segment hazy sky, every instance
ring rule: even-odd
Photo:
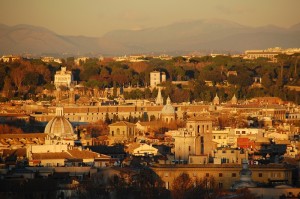
[[[300,0],[1,0],[0,7],[0,23],[7,25],[27,24],[45,27],[59,34],[72,35],[101,36],[109,31],[119,29],[138,29],[162,26],[174,23],[180,21],[216,18],[230,20],[244,25],[257,26],[272,24],[284,27],[288,27],[300,22]]]

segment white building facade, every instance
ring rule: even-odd
[[[71,71],[67,71],[66,67],[61,67],[61,71],[57,71],[54,77],[54,84],[56,88],[59,88],[61,86],[65,86],[69,88],[70,88],[72,83],[73,83],[73,76]]]
[[[161,83],[166,81],[166,74],[163,72],[156,71],[152,71],[151,73],[150,71],[150,87],[153,88],[157,87],[157,85],[159,85]]]
[[[190,163],[195,164],[196,162],[201,164],[202,163],[208,163],[208,157],[212,154],[214,149],[215,149],[215,145],[212,139],[212,120],[207,117],[203,116],[201,117],[193,118],[187,121],[186,128],[179,129],[173,132],[173,137],[175,141],[175,159],[179,162]],[[193,159],[195,161],[190,161]]]

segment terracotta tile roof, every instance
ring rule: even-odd
[[[163,107],[164,106],[148,106],[147,108],[146,106],[146,111],[161,111]]]
[[[98,108],[96,107],[89,107],[88,109],[89,113],[97,113],[98,112]]]
[[[9,117],[24,118],[29,118],[30,116],[25,114],[13,113],[0,113],[0,117]]]
[[[26,148],[21,148],[17,149],[13,149],[15,150],[9,149],[4,149],[3,152],[3,157],[11,156],[12,155],[16,155],[18,157],[22,157],[26,156]]]
[[[95,139],[99,141],[101,140],[101,141],[109,139],[108,138],[108,136],[104,135],[100,136],[99,136]]]
[[[36,153],[32,154],[32,159],[73,159],[73,158],[69,153],[65,152],[50,152],[46,153]]]
[[[103,107],[105,106],[101,107],[98,107],[99,112],[106,112],[107,111],[107,107]]]
[[[105,159],[112,159],[111,156],[102,154],[100,154],[100,156],[95,158],[95,161],[99,161]]]
[[[109,125],[110,126],[130,126],[132,127],[137,126],[133,123],[132,123],[124,121],[119,121],[121,122],[117,122]]]
[[[129,107],[119,107],[118,110],[120,112],[135,112],[136,111],[135,107],[131,106],[127,106]]]
[[[280,98],[276,97],[258,97],[254,98],[250,101],[256,101],[269,103],[270,105],[270,103],[273,104],[271,103],[275,104],[279,104],[283,102]]]
[[[67,107],[64,107],[64,113],[73,113],[74,109],[70,107],[71,108]]]
[[[68,153],[74,158],[85,159],[89,158],[93,158],[100,157],[100,154],[92,151],[86,150],[82,150],[75,149],[71,150],[68,150]]]
[[[81,108],[77,108],[74,110],[73,108],[73,112],[74,111],[78,113],[87,113],[88,112],[88,108],[86,107],[79,107]]]
[[[291,141],[289,140],[276,140],[275,143],[278,144],[283,144],[290,145],[291,143]]]
[[[151,121],[147,122],[138,122],[141,126],[149,128],[151,128],[159,126],[166,125],[161,121]]]
[[[144,107],[136,107],[136,111],[140,111],[139,112],[144,110]]]
[[[4,139],[0,139],[0,145],[4,146],[3,145],[9,146],[9,145]]]
[[[27,133],[29,134],[23,133],[25,134],[0,134],[0,139],[5,139],[12,138],[10,139],[19,138],[37,138],[44,139],[47,135],[43,133]]]
[[[45,140],[45,138],[47,135],[43,133],[32,133],[30,134],[1,134],[0,137],[0,144],[5,145],[21,145],[28,144],[33,143],[31,144],[39,143],[43,143]]]
[[[127,152],[132,153],[134,149],[135,149],[141,146],[141,144],[139,143],[134,143],[136,142],[129,144],[126,149]]]
[[[209,106],[205,105],[189,105],[191,106],[181,107],[182,112],[183,111],[194,112],[201,112],[205,110],[208,110],[209,108]]]
[[[114,106],[108,106],[107,108],[107,112],[118,112],[118,107]]]
[[[76,101],[78,104],[84,103],[88,103],[92,100],[90,98],[83,96],[81,97]]]
[[[210,115],[206,114],[205,115],[201,115],[194,117],[188,119],[188,121],[212,121],[212,117]]]

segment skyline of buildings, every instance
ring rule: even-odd
[[[188,61],[191,57],[213,56],[211,57],[221,56],[242,57],[245,59],[252,59],[263,58],[270,59],[271,62],[277,62],[277,59],[274,57],[282,54],[291,55],[296,53],[300,53],[300,48],[286,48],[286,49],[279,47],[272,47],[274,48],[260,49],[249,49],[244,51],[244,53],[236,54],[230,55],[232,54],[216,53],[190,53],[187,55],[181,55]],[[126,55],[117,57],[115,56],[107,56],[105,57],[101,55],[98,57],[99,61],[103,60],[106,58],[111,58],[117,62],[148,62],[147,57],[153,57],[154,59],[167,60],[171,60],[173,56],[165,54],[154,55],[152,54],[134,54],[132,55]],[[57,57],[47,56],[38,57],[34,56],[33,58],[41,58],[42,62],[48,63],[55,62],[62,65],[61,58]],[[0,61],[7,62],[15,61],[21,59],[20,55],[4,55],[0,59]],[[86,62],[89,58],[96,58],[94,57],[83,56],[73,55],[68,56],[77,58],[74,60],[76,65],[79,65]],[[27,54],[26,58],[31,58]]]
[[[0,120],[2,124],[14,124],[19,122],[32,123],[44,129],[44,133],[0,134],[0,151],[2,162],[1,178],[8,180],[13,176],[17,178],[35,179],[38,173],[48,180],[55,173],[67,173],[67,179],[75,178],[77,184],[70,186],[79,187],[83,180],[99,174],[109,172],[108,176],[121,175],[120,169],[125,168],[133,171],[144,166],[152,170],[163,182],[163,187],[172,191],[174,187],[174,181],[183,173],[187,174],[194,180],[215,178],[217,187],[228,191],[236,187],[248,187],[252,194],[258,192],[255,187],[264,188],[271,198],[272,191],[264,186],[275,187],[279,185],[287,186],[280,194],[299,193],[299,188],[290,186],[299,186],[299,136],[300,108],[298,104],[285,101],[275,97],[258,97],[251,99],[238,99],[234,93],[229,100],[220,99],[217,91],[213,93],[215,97],[210,101],[202,102],[190,102],[172,103],[170,97],[162,94],[167,77],[164,72],[154,70],[149,73],[150,89],[158,89],[156,98],[140,99],[123,99],[121,89],[117,90],[114,100],[109,99],[108,91],[103,97],[95,88],[92,93],[84,91],[82,87],[73,82],[73,74],[64,67],[54,73],[53,84],[56,88],[52,92],[54,98],[50,103],[29,101],[24,104],[10,102],[0,104],[1,109]],[[78,193],[72,188],[59,188],[58,191],[64,193],[66,197],[77,197]],[[99,133],[104,123],[109,123],[106,129]],[[124,146],[124,151],[119,151],[118,146]],[[17,176],[20,168],[26,169]],[[94,126],[96,130],[89,129],[88,125]],[[140,87],[130,87],[122,89],[136,89]],[[236,72],[232,71],[233,76],[239,76]],[[92,136],[93,132],[96,132],[97,136]],[[26,171],[32,175],[25,175]],[[16,171],[10,174],[9,170]],[[113,152],[106,150],[111,148]],[[102,176],[98,179],[104,180]],[[66,87],[63,91],[62,86]]]

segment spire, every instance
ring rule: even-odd
[[[158,105],[162,105],[163,103],[163,99],[161,93],[161,89],[159,86],[158,94],[155,102],[157,106]]]
[[[219,105],[220,103],[219,97],[218,96],[216,92],[216,95],[213,100],[213,104],[215,105]]]
[[[166,104],[169,105],[171,105],[171,100],[169,96],[168,97],[166,101]]]
[[[237,99],[235,95],[235,93],[231,100],[231,104],[235,104],[233,105],[237,104]]]

